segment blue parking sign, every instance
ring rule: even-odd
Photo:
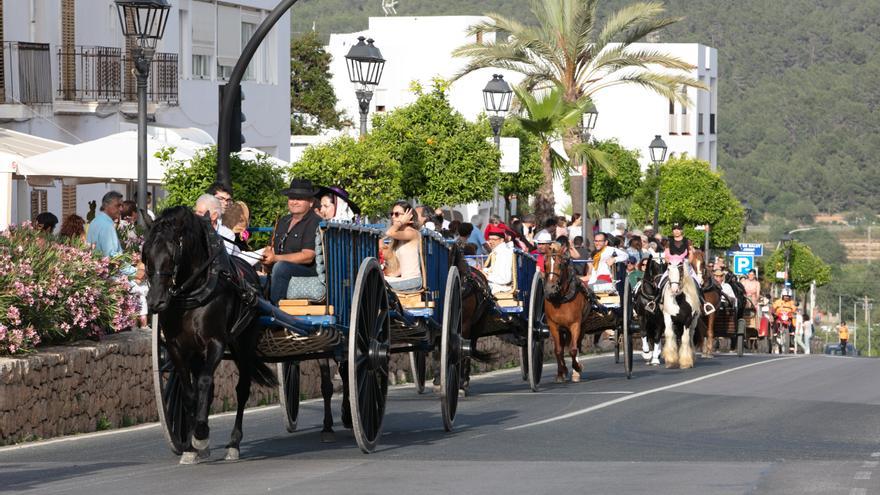
[[[746,275],[749,271],[753,269],[754,265],[754,256],[748,255],[735,255],[733,258],[733,272],[738,275]]]

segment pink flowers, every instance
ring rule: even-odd
[[[107,332],[119,331],[128,328],[139,313],[139,299],[130,293],[128,281],[120,278],[119,267],[131,262],[134,252],[141,248],[132,241],[131,250],[120,259],[96,258],[89,247],[75,239],[66,245],[33,229],[28,222],[0,232],[0,355],[26,352],[41,343],[54,343],[99,336]]]

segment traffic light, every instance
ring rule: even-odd
[[[242,123],[246,121],[246,117],[242,111],[242,107],[241,103],[245,98],[240,86],[235,86],[236,95],[234,99],[233,107],[231,117],[232,120],[229,132],[230,152],[237,152],[242,150],[242,144],[246,142],[242,130]],[[228,85],[219,85],[221,107],[222,105],[223,97]]]

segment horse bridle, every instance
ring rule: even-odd
[[[171,298],[174,299],[179,298],[189,290],[194,283],[214,262],[220,252],[217,248],[200,267],[192,272],[192,273],[183,283],[178,286],[177,281],[180,270],[180,259],[182,255],[183,247],[183,236],[179,235],[177,245],[172,255],[172,262],[173,268],[171,272],[156,272],[155,275],[162,277],[170,277],[171,281],[171,286],[168,291]],[[210,251],[210,242],[208,242],[209,249]]]
[[[556,263],[556,254],[552,254],[548,257],[550,262],[550,268],[545,274],[545,281],[549,281],[550,278],[554,276],[560,279],[560,297],[563,302],[569,301],[575,297],[578,289],[578,283],[572,283],[572,278],[575,278],[574,273],[570,266],[567,267],[564,274],[562,268],[560,268],[560,273],[555,273],[553,268]],[[547,299],[551,299],[551,296],[547,295]],[[563,265],[563,263],[558,264]]]

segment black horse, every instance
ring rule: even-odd
[[[148,230],[142,253],[150,285],[147,302],[151,313],[157,314],[169,355],[180,377],[184,392],[184,407],[187,420],[189,441],[181,458],[181,464],[195,463],[209,455],[209,437],[208,414],[214,391],[214,372],[226,353],[230,353],[239,371],[239,380],[236,387],[237,413],[226,456],[226,460],[238,460],[242,434],[242,417],[252,381],[269,386],[277,385],[275,374],[255,355],[260,326],[254,312],[260,285],[256,272],[243,260],[227,256],[223,243],[206,218],[197,216],[188,207],[175,207],[164,211]]]
[[[656,302],[659,298],[660,290],[658,284],[665,265],[656,262],[649,256],[641,282],[634,294],[633,303],[634,311],[638,318],[638,322],[643,344],[642,354],[644,359],[651,365],[659,365],[659,359],[664,326],[663,314],[659,306]]]

